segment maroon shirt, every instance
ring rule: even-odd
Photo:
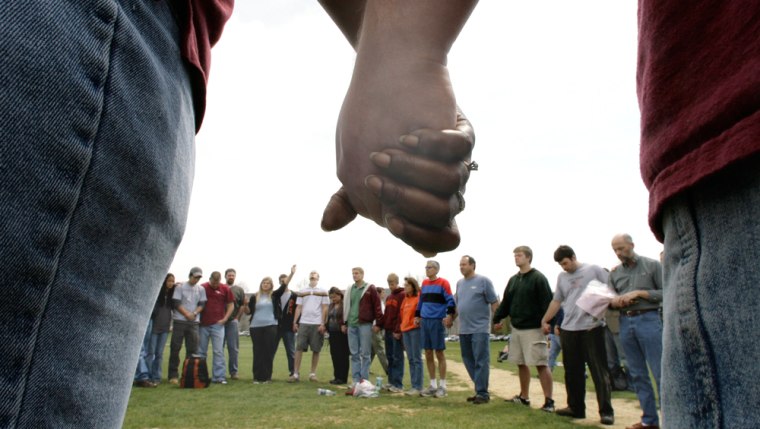
[[[215,324],[225,317],[227,303],[234,303],[234,297],[229,286],[220,283],[218,289],[213,289],[208,282],[201,285],[205,289],[207,301],[201,315],[200,325],[207,326]]]
[[[755,0],[702,0],[687,4],[679,0],[639,0],[639,44],[637,82],[641,117],[641,141],[640,160],[642,177],[650,193],[649,223],[659,240],[663,239],[660,222],[661,210],[668,200],[716,172],[760,152],[760,4]]]
[[[225,24],[232,14],[234,0],[168,0],[176,3],[179,17],[182,36],[180,49],[183,58],[191,64],[191,81],[193,92],[195,114],[196,132],[200,129],[206,106],[206,90],[211,62],[211,47],[217,43],[220,38]]]

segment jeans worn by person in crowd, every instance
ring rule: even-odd
[[[548,359],[548,365],[551,372],[555,368],[557,363],[557,358],[561,350],[560,340],[559,336],[552,333],[553,334],[549,334],[550,346],[549,354]]]
[[[295,333],[291,330],[293,329],[287,330],[278,327],[278,337],[277,344],[279,345],[280,340],[282,340],[286,355],[288,365],[289,375],[293,375],[294,373],[295,339]],[[275,347],[275,353],[276,354],[278,347]]]
[[[659,425],[659,419],[657,411],[656,399],[650,378],[650,369],[659,390],[661,378],[662,340],[662,323],[658,311],[651,311],[634,316],[620,316],[620,341],[627,358],[629,374],[643,413],[641,422],[646,425]]]
[[[225,380],[225,368],[226,368],[224,352],[225,326],[217,324],[213,324],[206,326],[200,326],[199,333],[199,347],[198,354],[202,357],[207,359],[209,338],[211,340],[213,360],[212,363],[212,382],[219,382]]]
[[[711,178],[676,197],[663,208],[663,228],[665,237],[663,362],[662,377],[662,419],[664,428],[756,428],[760,420],[760,369],[757,360],[760,355],[760,339],[757,333],[760,304],[760,220],[760,155]]]
[[[0,83],[0,244],[0,260],[3,264],[5,299],[0,300],[0,427],[121,427],[140,347],[156,296],[183,235],[192,184],[195,128],[189,77],[179,51],[179,30],[166,1],[91,0],[87,1],[2,2],[0,6]]]
[[[351,357],[351,363],[352,379],[354,383],[369,379],[369,370],[371,361],[372,327],[371,323],[362,323],[356,326],[348,326],[348,335],[349,349]]]
[[[488,391],[489,384],[490,364],[490,335],[487,333],[475,333],[473,334],[464,334],[460,335],[460,347],[463,362],[471,379],[475,386],[476,396],[490,399],[490,395]]]
[[[161,333],[152,333],[148,349],[147,361],[150,373],[150,380],[155,383],[160,383],[162,378],[162,370],[163,352],[170,332],[163,332]]]
[[[228,352],[228,370],[230,375],[236,375],[238,372],[239,339],[239,322],[237,319],[233,318],[227,322],[224,327],[224,343]]]
[[[409,363],[410,373],[410,379],[411,387],[421,392],[423,384],[423,379],[422,346],[422,341],[421,334],[422,330],[418,328],[419,329],[413,329],[402,334],[403,341]]]
[[[134,377],[134,381],[150,381],[150,367],[148,357],[148,350],[150,345],[150,341],[152,328],[152,320],[149,320],[140,350],[138,360],[137,366]]]
[[[402,340],[398,340],[394,338],[392,330],[387,329],[385,332],[385,351],[388,363],[388,383],[392,386],[399,388],[403,388],[404,362],[404,354]]]

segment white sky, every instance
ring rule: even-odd
[[[601,0],[578,2],[555,1],[515,2],[481,0],[449,55],[449,67],[458,102],[475,126],[477,139],[473,157],[482,167],[471,175],[466,195],[467,208],[457,219],[463,239],[458,249],[436,256],[442,267],[440,275],[456,285],[459,258],[466,253],[477,259],[477,272],[491,278],[500,295],[508,278],[516,272],[511,250],[518,245],[529,245],[534,251],[533,265],[548,277],[553,287],[560,269],[551,256],[560,243],[574,247],[580,261],[611,267],[618,262],[609,244],[614,233],[627,232],[633,236],[639,254],[657,258],[661,248],[647,226],[648,195],[639,175],[639,115],[635,91],[636,41],[636,3]],[[422,278],[426,259],[370,221],[360,217],[341,231],[326,234],[319,227],[324,205],[340,184],[335,175],[334,129],[353,66],[353,50],[315,0],[240,0],[219,44],[214,48],[206,118],[197,140],[196,175],[186,234],[170,270],[183,281],[194,264],[203,267],[205,275],[234,266],[247,291],[254,292],[263,276],[277,277],[296,262],[299,268],[292,285],[298,288],[313,269],[321,272],[321,287],[350,285],[352,266],[363,266],[366,281],[384,286],[388,272]]]

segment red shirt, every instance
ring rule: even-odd
[[[220,283],[218,289],[213,289],[208,282],[202,284],[202,285],[206,293],[207,302],[201,314],[200,324],[203,326],[207,326],[212,325],[223,319],[226,313],[226,307],[228,303],[234,303],[234,297],[229,286]]]
[[[640,160],[642,177],[650,193],[649,223],[657,238],[663,239],[660,222],[661,210],[667,200],[716,172],[760,152],[760,3],[753,0],[707,0],[687,5],[679,0],[639,0],[639,44],[637,81],[641,118],[641,141]]]
[[[211,48],[220,39],[224,25],[231,16],[235,0],[168,0],[176,3],[179,16],[182,38],[180,49],[183,58],[191,64],[191,81],[193,92],[195,114],[196,132],[200,129],[206,106],[206,90],[211,62]]]

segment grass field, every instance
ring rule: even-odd
[[[456,389],[465,386],[465,381],[449,376],[449,397],[440,399],[402,396],[383,393],[379,398],[364,399],[344,396],[343,391],[327,383],[332,377],[332,365],[327,341],[321,355],[318,376],[322,383],[303,381],[293,384],[286,382],[288,372],[284,349],[280,347],[275,358],[273,384],[253,385],[251,374],[252,351],[250,337],[241,337],[240,355],[239,359],[241,380],[229,381],[228,385],[212,385],[207,389],[180,389],[163,381],[156,389],[133,388],[124,423],[125,428],[358,428],[366,429],[381,428],[494,428],[498,427],[523,428],[570,428],[593,427],[573,424],[569,420],[533,409],[511,406],[496,398],[491,403],[477,406],[467,403],[465,399],[472,394],[471,389]],[[492,366],[516,371],[516,367],[507,363],[496,363],[496,357],[504,342],[493,342],[492,347]],[[447,359],[461,361],[458,343],[447,343]],[[326,388],[338,391],[338,395],[331,397],[317,395],[317,388]],[[312,354],[307,352],[300,372],[307,373]],[[377,359],[370,370],[375,374],[385,376]],[[164,378],[169,354],[168,346],[164,355]],[[409,383],[408,366],[406,366],[404,384],[408,389]],[[561,381],[562,372],[554,374]]]

